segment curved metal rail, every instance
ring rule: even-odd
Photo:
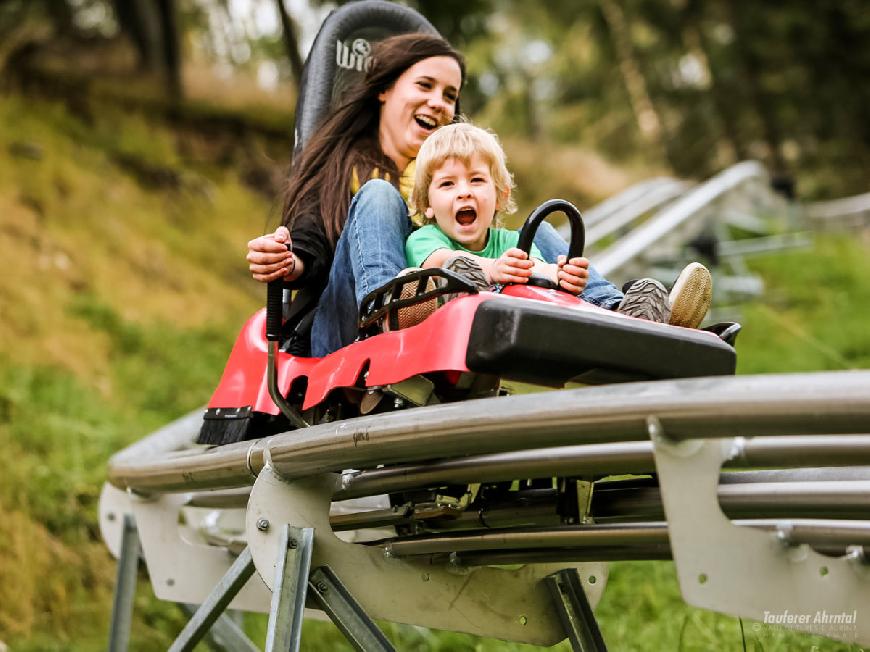
[[[702,213],[712,203],[728,192],[749,181],[767,181],[767,171],[756,161],[746,161],[731,167],[691,190],[684,196],[657,214],[622,238],[615,244],[596,256],[595,264],[599,271],[607,277],[616,274],[635,258],[646,252],[660,240],[668,236]]]
[[[810,203],[805,206],[805,215],[819,226],[825,226],[829,223],[834,222],[841,225],[845,223],[852,224],[859,226],[867,224],[870,219],[870,192],[862,194],[830,201]]]
[[[596,226],[607,221],[612,217],[627,210],[639,213],[637,206],[644,203],[648,195],[659,193],[663,188],[683,189],[688,183],[681,180],[669,177],[657,177],[636,183],[615,195],[586,210],[584,214],[584,221],[588,227]]]
[[[683,194],[693,185],[689,182],[663,177],[649,180],[635,184],[614,196],[589,209],[582,214],[587,230],[587,242],[590,248],[607,237],[616,234],[648,213],[659,208]],[[558,229],[560,234],[567,239],[571,235],[567,224]]]
[[[536,448],[648,440],[651,420],[657,422],[671,440],[721,437],[838,434],[864,434],[870,431],[870,371],[809,374],[716,378],[638,383],[488,399],[414,409],[311,427],[305,430],[204,451],[193,451],[149,457],[121,452],[109,461],[109,481],[118,488],[141,493],[172,492],[249,486],[267,463],[284,479],[295,479],[329,472],[435,459],[514,452],[526,449],[532,432]],[[165,438],[177,436],[173,425],[163,430]]]

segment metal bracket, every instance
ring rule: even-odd
[[[311,594],[315,601],[356,649],[365,652],[393,652],[394,648],[385,636],[328,566],[323,566],[312,572],[309,584]]]
[[[416,406],[423,406],[431,403],[435,386],[433,382],[424,376],[420,375],[416,375],[402,381],[386,386],[384,389],[399,398]]]
[[[123,514],[123,519],[116,519],[122,524],[119,533],[120,543],[113,547],[118,557],[117,577],[114,595],[108,647],[108,652],[124,652],[128,650],[140,554],[139,538],[135,520],[131,513]],[[224,614],[220,614],[207,633],[210,641],[220,649],[230,649],[236,651],[253,651],[257,649],[232,620]],[[196,605],[181,604],[181,607],[191,616],[197,612]],[[114,524],[115,517],[108,520],[110,526]],[[114,527],[104,528],[104,536],[107,530],[114,530]],[[115,490],[122,497],[127,498],[123,493]]]
[[[234,559],[225,549],[196,542],[198,534],[179,522],[179,514],[188,499],[185,494],[164,494],[152,499],[139,499],[134,496],[128,498],[139,529],[139,535],[154,593],[160,599],[175,602],[201,604],[212,589],[228,571]],[[271,595],[258,577],[249,582],[237,593],[229,608],[268,613]]]
[[[127,493],[116,488],[108,483],[104,483],[101,491],[99,503],[99,524],[101,536],[110,553],[114,558],[119,559],[122,553],[123,533],[125,525],[125,515],[132,515],[132,509],[130,499]]]
[[[245,548],[226,573],[217,584],[169,648],[169,652],[192,652],[196,645],[206,634],[212,625],[222,614],[234,597],[242,588],[253,574],[255,570],[251,553],[249,548]]]
[[[295,526],[315,529],[312,567],[329,566],[371,617],[541,645],[552,645],[564,639],[564,629],[555,611],[547,588],[541,579],[566,567],[564,562],[529,565],[518,568],[476,567],[463,574],[452,573],[445,561],[427,557],[416,559],[386,557],[383,548],[343,542],[332,533],[329,522],[329,505],[338,477],[331,473],[287,483],[266,468],[259,475],[252,491],[246,518],[246,535],[258,572],[265,583],[273,586],[280,547],[278,527],[258,527],[258,523],[291,523]],[[606,563],[578,564],[589,603],[597,604],[606,583]]]
[[[821,555],[805,545],[785,546],[775,534],[735,525],[721,512],[717,497],[720,469],[735,449],[736,439],[690,440],[677,444],[667,439],[659,422],[649,423],[673,556],[683,597],[691,605],[732,615],[784,626],[860,645],[870,644],[870,581],[857,559],[851,557],[833,558]]]
[[[576,569],[564,569],[544,579],[552,596],[569,641],[574,652],[606,652],[606,646],[597,623],[583,589],[581,580]]]
[[[235,621],[232,614],[224,613],[212,625],[205,637],[210,647],[215,650],[222,650],[228,652],[260,652],[259,648],[249,639],[242,629],[239,622]],[[196,612],[199,605],[181,604],[180,608],[190,619]],[[236,612],[237,617],[242,612]]]
[[[309,575],[315,530],[284,525],[281,529],[273,595],[266,640],[266,652],[297,652],[300,648],[302,625],[307,593],[310,591],[313,601],[325,612],[357,650],[365,652],[393,652],[393,648],[384,635],[328,567],[317,568]],[[258,532],[268,531],[270,525],[262,518],[258,523]]]

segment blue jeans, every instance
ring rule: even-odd
[[[582,299],[597,306],[608,309],[615,309],[623,298],[623,294],[611,283],[607,280],[590,263],[589,274],[586,286],[581,294]],[[534,242],[547,262],[555,263],[559,255],[567,255],[568,249],[568,244],[548,222],[542,222],[535,235]]]
[[[406,265],[405,242],[412,229],[407,207],[399,192],[388,182],[376,178],[364,184],[352,200],[345,225],[337,243],[328,283],[319,301],[311,331],[311,352],[314,357],[321,357],[353,342],[357,338],[359,305],[366,295],[394,278]],[[585,300],[605,308],[614,308],[622,298],[622,294],[590,265],[588,283],[581,296]],[[568,245],[548,223],[542,223],[538,230],[534,242],[548,262],[555,262],[557,256],[567,254]]]

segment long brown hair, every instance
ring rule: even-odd
[[[431,57],[450,56],[460,65],[462,82],[465,78],[464,58],[442,38],[430,34],[414,33],[387,38],[374,46],[371,66],[361,83],[350,89],[342,103],[325,121],[313,136],[291,169],[285,196],[282,223],[289,226],[302,209],[319,211],[328,240],[334,248],[346,220],[350,202],[353,170],[362,183],[378,168],[382,177],[387,173],[391,182],[398,186],[400,172],[394,162],[383,152],[379,142],[380,94],[390,88],[402,73],[418,62]],[[458,101],[455,115],[459,115]]]

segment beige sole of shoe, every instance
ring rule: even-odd
[[[708,269],[699,263],[692,263],[683,270],[670,293],[671,315],[668,324],[689,328],[696,328],[701,324],[709,309],[712,298],[712,277]]]

